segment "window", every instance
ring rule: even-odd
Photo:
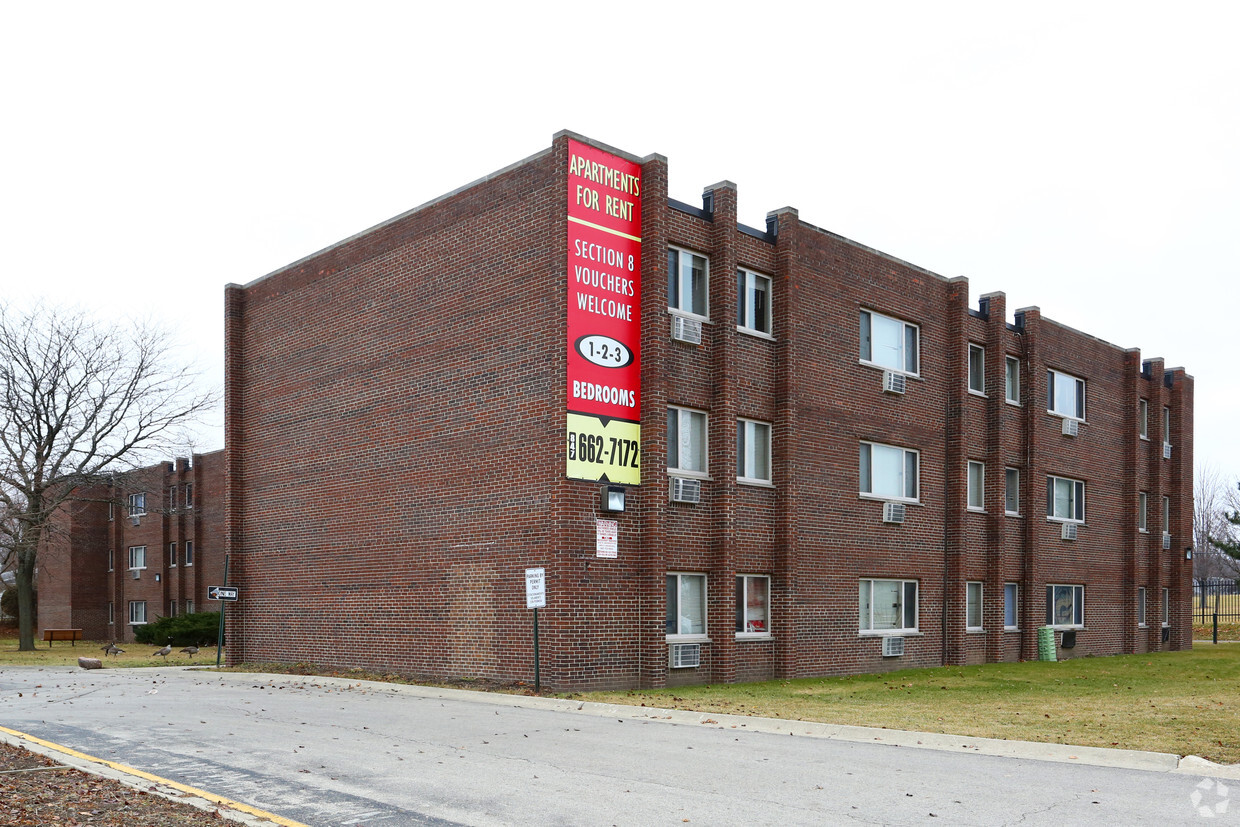
[[[1146,591],[1145,587],[1139,587],[1137,595],[1137,617],[1139,627],[1146,627]]]
[[[669,309],[700,317],[704,319],[708,317],[708,263],[706,258],[688,251],[675,248],[668,248],[668,293]]]
[[[1170,533],[1170,497],[1163,495],[1161,502],[1161,530],[1165,533]]]
[[[1085,383],[1083,379],[1053,370],[1047,370],[1048,388],[1048,412],[1068,418],[1085,420]]]
[[[108,604],[108,625],[114,625],[115,621],[114,603],[110,601]]]
[[[1144,440],[1148,440],[1148,401],[1145,399],[1139,399],[1138,404],[1138,423],[1139,437]]]
[[[194,545],[192,541],[186,541],[184,550],[185,558],[185,566],[191,566],[194,564]]]
[[[1047,602],[1046,621],[1047,625],[1059,628],[1083,628],[1083,585],[1047,585]]]
[[[984,508],[984,464],[976,461],[969,461],[967,471],[967,506],[969,510],[981,512]]]
[[[982,631],[983,623],[982,601],[983,595],[983,583],[975,581],[966,582],[966,629],[972,631]]]
[[[737,421],[737,467],[738,481],[747,482],[771,482],[771,470],[770,466],[771,452],[770,437],[771,431],[770,424],[744,419]]]
[[[146,601],[131,601],[129,604],[129,621],[130,625],[141,625],[146,623]]]
[[[985,352],[983,346],[969,343],[968,350],[968,390],[972,393],[985,395],[985,377],[984,372]]]
[[[1018,628],[1018,606],[1019,588],[1018,583],[1005,583],[1004,590],[1004,626],[1005,630],[1014,630]]]
[[[1162,427],[1164,450],[1164,456],[1166,452],[1165,448],[1169,448],[1171,444],[1170,435],[1171,437],[1171,421],[1170,410],[1167,406],[1162,408]]]
[[[1005,398],[1007,402],[1020,405],[1020,363],[1018,358],[1010,356],[1006,356],[1005,379]]]
[[[184,506],[190,509],[193,505],[193,483],[187,483],[184,487]]]
[[[1170,591],[1167,587],[1162,590],[1161,621],[1162,628],[1170,627]]]
[[[133,546],[128,549],[129,563],[129,569],[146,569],[146,546]]]
[[[1011,515],[1020,515],[1020,473],[1019,469],[1013,468],[1005,468],[1005,513]]]
[[[114,521],[115,503],[109,500],[108,505],[108,521]]]
[[[864,579],[859,581],[859,626],[861,632],[916,632],[918,618],[917,581]]]
[[[914,375],[918,374],[918,348],[919,328],[915,325],[862,309],[860,313],[860,357],[863,362]]]
[[[146,514],[145,503],[145,493],[129,494],[129,512],[130,516],[140,516]]]
[[[768,277],[743,269],[737,269],[737,326],[740,330],[770,335],[772,331],[771,318],[771,281]]]
[[[168,563],[170,567],[177,567],[177,543],[173,542],[169,543],[168,552]]]
[[[667,444],[668,462],[669,470],[688,475],[705,476],[707,469],[707,415],[701,412],[680,408],[668,408]]]
[[[706,576],[702,574],[668,574],[666,578],[666,595],[667,599],[666,620],[666,635],[671,636],[681,636],[685,635],[702,636],[706,635]]]
[[[168,617],[173,618],[177,617],[177,603],[175,600],[171,600],[169,604],[169,612]]]
[[[769,593],[769,577],[763,576],[737,575],[736,580],[736,626],[735,630],[737,635],[770,636]]]
[[[1147,492],[1142,491],[1138,493],[1138,530],[1143,533],[1147,533],[1147,504],[1148,496]]]
[[[109,548],[107,555],[108,571],[110,572],[114,570],[114,550]]]
[[[168,503],[167,508],[169,512],[175,512],[178,504],[178,493],[176,485],[169,487],[167,492],[168,496]]]
[[[914,501],[918,499],[918,451],[874,443],[862,442],[860,446],[860,493],[888,499],[898,499]]]
[[[194,613],[195,609],[193,600],[185,600],[185,613],[190,614]]]
[[[1047,519],[1075,522],[1084,522],[1084,482],[1061,477],[1047,476]]]

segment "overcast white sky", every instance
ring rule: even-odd
[[[1046,316],[1189,371],[1196,379],[1196,459],[1240,478],[1240,386],[1236,368],[1240,282],[1240,5],[1232,3],[810,3],[545,3],[346,3],[7,3],[0,7],[2,294],[24,301],[34,296],[165,321],[175,328],[212,383],[222,385],[222,286],[264,274],[548,146],[554,132],[565,127],[636,154],[669,157],[672,197],[697,204],[702,188],[725,178],[738,183],[741,221],[761,228],[770,209],[796,206],[803,219],[949,277],[966,275],[973,296],[1002,289],[1011,309],[1037,304]],[[202,435],[201,451],[222,447],[221,413]]]

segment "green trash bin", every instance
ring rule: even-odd
[[[1049,626],[1041,626],[1038,631],[1038,644],[1039,660],[1044,661],[1057,662],[1057,651],[1055,639],[1055,631],[1053,627]]]

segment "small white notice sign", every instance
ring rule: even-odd
[[[618,521],[612,520],[596,519],[596,556],[600,558],[618,558]]]
[[[526,601],[528,609],[542,608],[546,606],[546,591],[545,568],[531,568],[525,570],[526,592]]]

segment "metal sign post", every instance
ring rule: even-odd
[[[217,669],[221,664],[222,646],[225,630],[225,615],[224,606],[221,604],[219,609],[220,615],[217,637]],[[228,583],[228,577],[229,561],[230,555],[226,553],[225,557],[224,582]]]
[[[541,568],[533,568],[525,570],[527,608],[533,609],[534,657],[535,679],[535,693],[539,694],[541,690],[538,615],[538,609],[546,606],[546,592],[545,569]]]

